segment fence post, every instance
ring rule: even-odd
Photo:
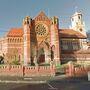
[[[39,75],[39,68],[38,63],[35,67],[35,69],[37,73],[36,73],[38,77]]]
[[[69,68],[69,76],[74,76],[74,66],[72,61],[71,60],[68,64]]]
[[[23,70],[23,78],[25,75],[25,66],[22,66]]]
[[[55,66],[53,60],[52,62],[51,60],[50,65],[51,76],[55,76],[56,71],[55,70]]]

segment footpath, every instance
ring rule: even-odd
[[[67,76],[65,75],[57,75],[59,76],[55,76],[53,77],[49,76],[45,77],[47,76],[34,77],[22,77],[8,76],[0,76],[0,83],[35,83],[33,84],[37,83],[35,84],[42,83],[47,83],[47,81],[57,80],[60,79],[67,78]]]

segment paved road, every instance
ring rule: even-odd
[[[24,83],[20,84],[22,83],[15,84],[17,83],[13,84],[15,83],[10,84],[12,83],[0,83],[0,90],[90,90],[90,82],[86,79],[88,78],[65,78],[67,79],[64,79],[60,80],[62,79],[58,80],[60,79],[56,80],[51,80],[46,82],[48,83],[42,84],[22,84]]]

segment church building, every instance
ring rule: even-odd
[[[53,16],[52,18],[47,17],[44,12],[41,11],[35,18],[30,18],[32,17],[27,16],[23,19],[23,23],[21,28],[11,28],[5,35],[5,36],[0,39],[0,55],[4,57],[4,63],[9,63],[9,64],[14,62],[17,61],[21,64],[26,65],[30,64],[31,65],[35,65],[45,63],[49,64],[52,60],[56,65],[59,64],[66,63],[69,61],[80,61],[85,55],[89,57],[87,58],[90,59],[89,55],[88,55],[82,52],[88,52],[87,37],[86,33],[85,24],[83,20],[82,14],[78,12],[75,12],[73,16],[72,14],[71,20],[71,24],[70,28],[64,29],[59,28],[59,19],[57,16]],[[84,59],[86,58],[85,56]]]

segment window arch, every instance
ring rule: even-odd
[[[79,19],[81,19],[79,15],[78,18]]]
[[[10,40],[9,38],[11,44],[12,40],[10,37]]]
[[[13,39],[12,37],[11,42],[14,42],[14,38]]]

